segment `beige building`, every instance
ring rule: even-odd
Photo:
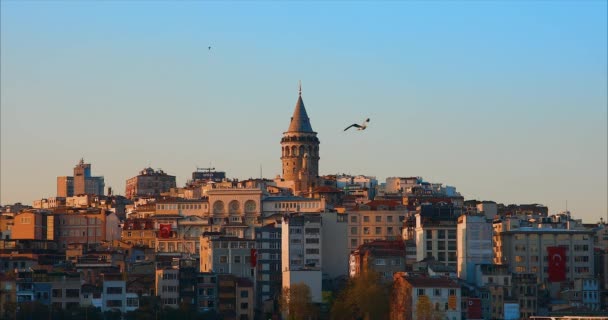
[[[387,282],[393,282],[393,273],[405,271],[405,267],[406,255],[404,242],[401,240],[387,241],[377,240],[360,246],[357,250],[353,251],[350,256],[350,276],[355,277],[369,270],[377,272],[381,277],[381,279]]]
[[[348,215],[348,247],[350,252],[354,251],[361,245],[376,240],[394,240],[401,239],[401,233],[403,222],[408,214],[408,210],[397,201],[385,200],[375,200],[359,206],[347,211]]]
[[[494,229],[493,244],[495,264],[508,264],[511,272],[520,273],[531,273],[535,274],[539,283],[547,283],[548,273],[548,263],[547,248],[559,246],[566,248],[567,255],[566,268],[566,281],[573,281],[580,278],[588,278],[594,276],[593,245],[593,230],[558,228],[552,225],[535,224],[531,225],[523,225],[519,219],[507,219],[493,224]]]
[[[161,305],[165,307],[169,307],[178,308],[180,300],[179,293],[179,269],[175,268],[162,268],[156,270],[156,292],[158,297],[159,295]]]
[[[176,188],[176,177],[165,173],[161,170],[155,170],[149,167],[142,170],[138,175],[127,180],[125,190],[125,197],[129,199],[140,197],[146,197],[157,196],[164,192],[168,192],[172,188]]]
[[[440,319],[461,320],[461,289],[457,282],[446,278],[439,277],[417,276],[408,276],[403,272],[394,274],[394,291],[391,306],[391,320],[409,320],[422,319],[419,300],[423,299],[428,300],[429,304],[426,309],[436,314],[441,315]]]

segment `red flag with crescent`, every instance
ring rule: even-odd
[[[251,258],[250,259],[251,265],[252,267],[256,267],[257,263],[257,250],[253,248],[250,251]]]
[[[160,237],[163,238],[169,238],[171,234],[171,224],[160,224]]]
[[[566,280],[566,252],[565,247],[547,247],[548,259],[548,282],[560,282]]]

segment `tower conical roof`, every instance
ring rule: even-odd
[[[311,126],[309,117],[308,116],[301,96],[301,92],[300,92],[291,121],[290,125],[287,132],[314,132]]]

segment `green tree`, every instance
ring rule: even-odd
[[[432,304],[430,300],[427,295],[418,296],[418,300],[415,307],[416,309],[416,320],[440,320],[445,318],[445,314],[437,308],[433,308]]]
[[[382,283],[378,273],[371,271],[366,271],[354,278],[350,279],[345,289],[339,293],[332,307],[330,317],[333,320],[367,319],[388,319],[390,310],[389,306],[390,294],[391,290],[390,285]]]
[[[287,315],[287,319],[292,320],[305,320],[318,318],[318,311],[312,302],[312,299],[310,289],[306,284],[302,283],[292,285],[291,287],[284,287],[282,293],[280,304],[282,312]]]

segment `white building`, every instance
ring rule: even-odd
[[[155,281],[156,287],[156,293],[160,298],[161,306],[166,306],[176,308],[179,306],[179,269],[173,268],[164,268],[156,270],[156,277]]]
[[[458,218],[457,233],[457,269],[458,277],[466,281],[471,284],[475,283],[475,266],[478,264],[491,264],[493,260],[492,233],[493,231],[492,225],[484,215],[463,215]]]
[[[403,314],[395,313],[392,319],[423,319],[418,314],[419,301],[422,299],[428,299],[430,303],[430,310],[436,311],[443,314],[445,319],[454,320],[461,320],[461,289],[457,282],[443,277],[413,276],[409,277],[403,272],[399,272],[394,274],[394,296],[399,300],[394,300],[392,304],[396,310],[403,310]],[[404,299],[398,297],[409,297]]]
[[[322,239],[332,239],[332,241],[322,241],[322,271],[324,276],[330,279],[334,279],[341,276],[346,276],[348,273],[349,252],[347,232],[348,224],[348,215],[344,213],[330,212],[321,214],[323,228],[321,229]]]
[[[311,289],[312,301],[318,303],[322,302],[321,286],[322,280],[322,236],[321,232],[322,220],[320,215],[305,214],[291,216],[285,215],[282,222],[282,270],[283,286],[288,288],[295,284],[302,283],[306,284]]]
[[[262,215],[265,217],[278,213],[292,213],[296,212],[301,213],[317,213],[324,212],[326,208],[326,203],[325,199],[317,199],[294,196],[270,196],[264,198],[262,201]]]
[[[443,211],[443,207],[429,206],[430,213],[424,213],[425,209],[420,207],[415,216],[416,220],[415,234],[417,253],[417,260],[420,261],[429,257],[433,257],[439,262],[452,266],[457,266],[457,223],[456,218],[451,210]]]
[[[126,282],[119,279],[123,276],[119,274],[104,274],[103,291],[101,297],[101,308],[102,312],[111,311],[119,311],[123,313],[136,310],[139,306],[139,299],[136,293],[126,293]]]

